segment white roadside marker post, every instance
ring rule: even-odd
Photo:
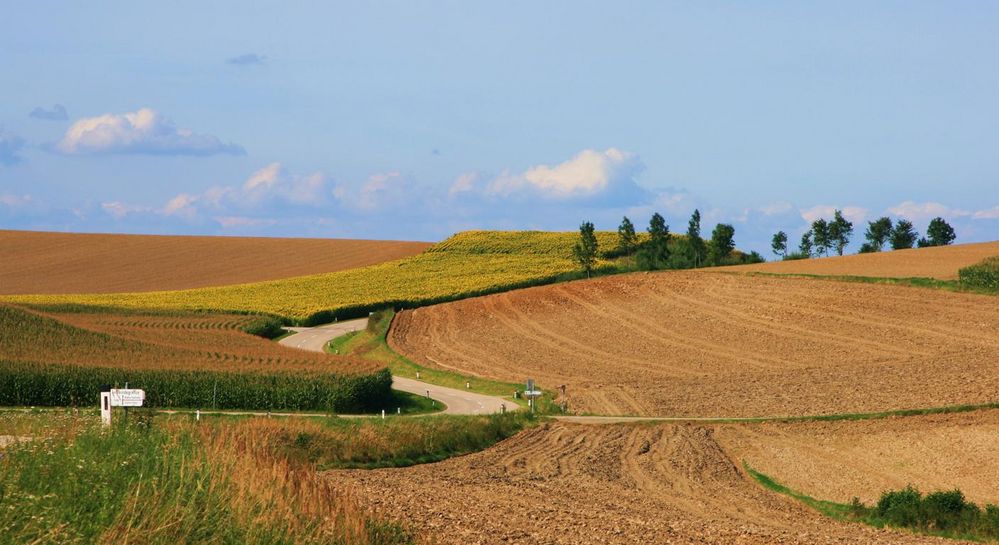
[[[386,417],[386,413],[384,409],[382,409],[381,412],[381,418],[384,420]]]
[[[101,392],[100,395],[101,422],[103,427],[110,427],[112,420],[110,400],[110,392]]]

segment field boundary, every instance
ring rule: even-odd
[[[802,273],[776,273],[756,271],[749,272],[729,271],[710,271],[725,274],[735,275],[806,279],[817,280],[824,280],[851,283],[860,283],[890,285],[897,285],[909,287],[931,289],[961,293],[967,293],[985,295],[999,295],[999,289],[985,288],[963,284],[957,280],[943,280],[926,277],[875,277],[852,275],[825,275]]]

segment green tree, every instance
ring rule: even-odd
[[[638,254],[639,267],[653,270],[665,268],[667,265],[669,257],[669,226],[667,225],[663,216],[658,213],[654,213],[650,221],[648,229],[649,237]]]
[[[892,220],[888,217],[882,217],[870,222],[865,233],[865,237],[869,245],[870,251],[878,252],[882,250],[888,241],[893,229]]]
[[[783,258],[787,253],[787,235],[784,231],[779,231],[773,235],[772,242],[772,250],[775,255]]]
[[[943,246],[952,244],[956,238],[955,230],[941,217],[937,217],[930,221],[927,231],[927,235],[930,246]]]
[[[701,235],[701,215],[696,208],[688,223],[687,236],[691,260],[694,267],[700,266],[706,255],[706,245]]]
[[[799,252],[803,257],[808,258],[812,257],[813,247],[813,234],[811,230],[807,230],[802,236],[799,245]]]
[[[618,229],[618,251],[623,255],[629,255],[633,254],[636,248],[637,238],[634,226],[630,219],[625,216],[622,221]]]
[[[893,250],[906,249],[912,248],[918,238],[918,234],[915,230],[912,223],[905,219],[899,219],[891,233],[890,238],[890,243]]]
[[[712,232],[711,240],[708,244],[708,254],[709,262],[713,265],[718,265],[722,264],[724,260],[730,256],[735,247],[734,238],[735,231],[733,226],[729,224],[717,224],[715,228]]]
[[[842,256],[845,248],[848,244],[853,233],[853,223],[845,219],[841,210],[834,210],[834,219],[828,223],[829,245],[834,248],[838,255]]]
[[[819,218],[813,222],[811,227],[813,244],[817,255],[827,255],[831,244],[828,224],[825,219]]]
[[[580,227],[580,239],[572,251],[577,262],[586,273],[589,278],[596,263],[598,244],[595,234],[594,226],[592,222],[584,222]]]

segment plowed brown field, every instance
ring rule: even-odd
[[[980,504],[999,503],[999,409],[948,415],[939,415],[859,421],[776,423],[722,426],[717,435],[719,441],[736,459],[745,460],[755,469],[769,475],[790,488],[821,499],[847,503],[855,496],[869,504],[875,502],[883,491],[912,484],[924,492],[959,488],[970,500]]]
[[[914,277],[934,278],[948,280],[957,278],[959,269],[979,262],[988,257],[999,255],[999,241],[990,242],[862,254],[803,260],[784,261],[729,267],[725,269],[730,271],[793,274],[833,275],[905,278]]]
[[[554,544],[715,543],[719,544],[948,543],[952,541],[834,521],[804,507],[800,503],[762,488],[743,472],[740,460],[731,457],[716,440],[713,427],[682,425],[636,426],[592,426],[551,424],[523,432],[487,451],[438,463],[402,469],[329,472],[331,480],[358,487],[382,514],[414,527],[432,541],[445,544],[481,544],[523,543]]]
[[[700,272],[695,271],[626,275],[521,290],[402,312],[397,317],[389,336],[390,345],[417,362],[507,381],[534,377],[547,389],[566,383],[571,411],[604,414],[722,417],[775,416],[862,412],[996,401],[999,390],[999,298],[908,287]]]
[[[416,255],[429,247],[430,243],[333,239],[308,239],[84,234],[13,231],[0,231],[0,294],[111,293],[184,289],[271,280],[351,269]]]

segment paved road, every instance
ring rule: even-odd
[[[328,324],[311,328],[299,327],[285,328],[296,333],[282,339],[278,343],[287,346],[317,352],[323,352],[326,344],[329,340],[354,331],[365,329],[368,319],[364,318]]]
[[[489,414],[501,412],[504,405],[507,410],[516,410],[519,406],[511,400],[432,384],[408,378],[393,376],[393,389],[419,395],[428,395],[432,398],[446,405],[445,414]],[[323,352],[326,344],[332,339],[347,333],[366,328],[367,318],[323,325],[311,328],[288,328],[296,333],[278,341],[283,345],[310,351]]]

